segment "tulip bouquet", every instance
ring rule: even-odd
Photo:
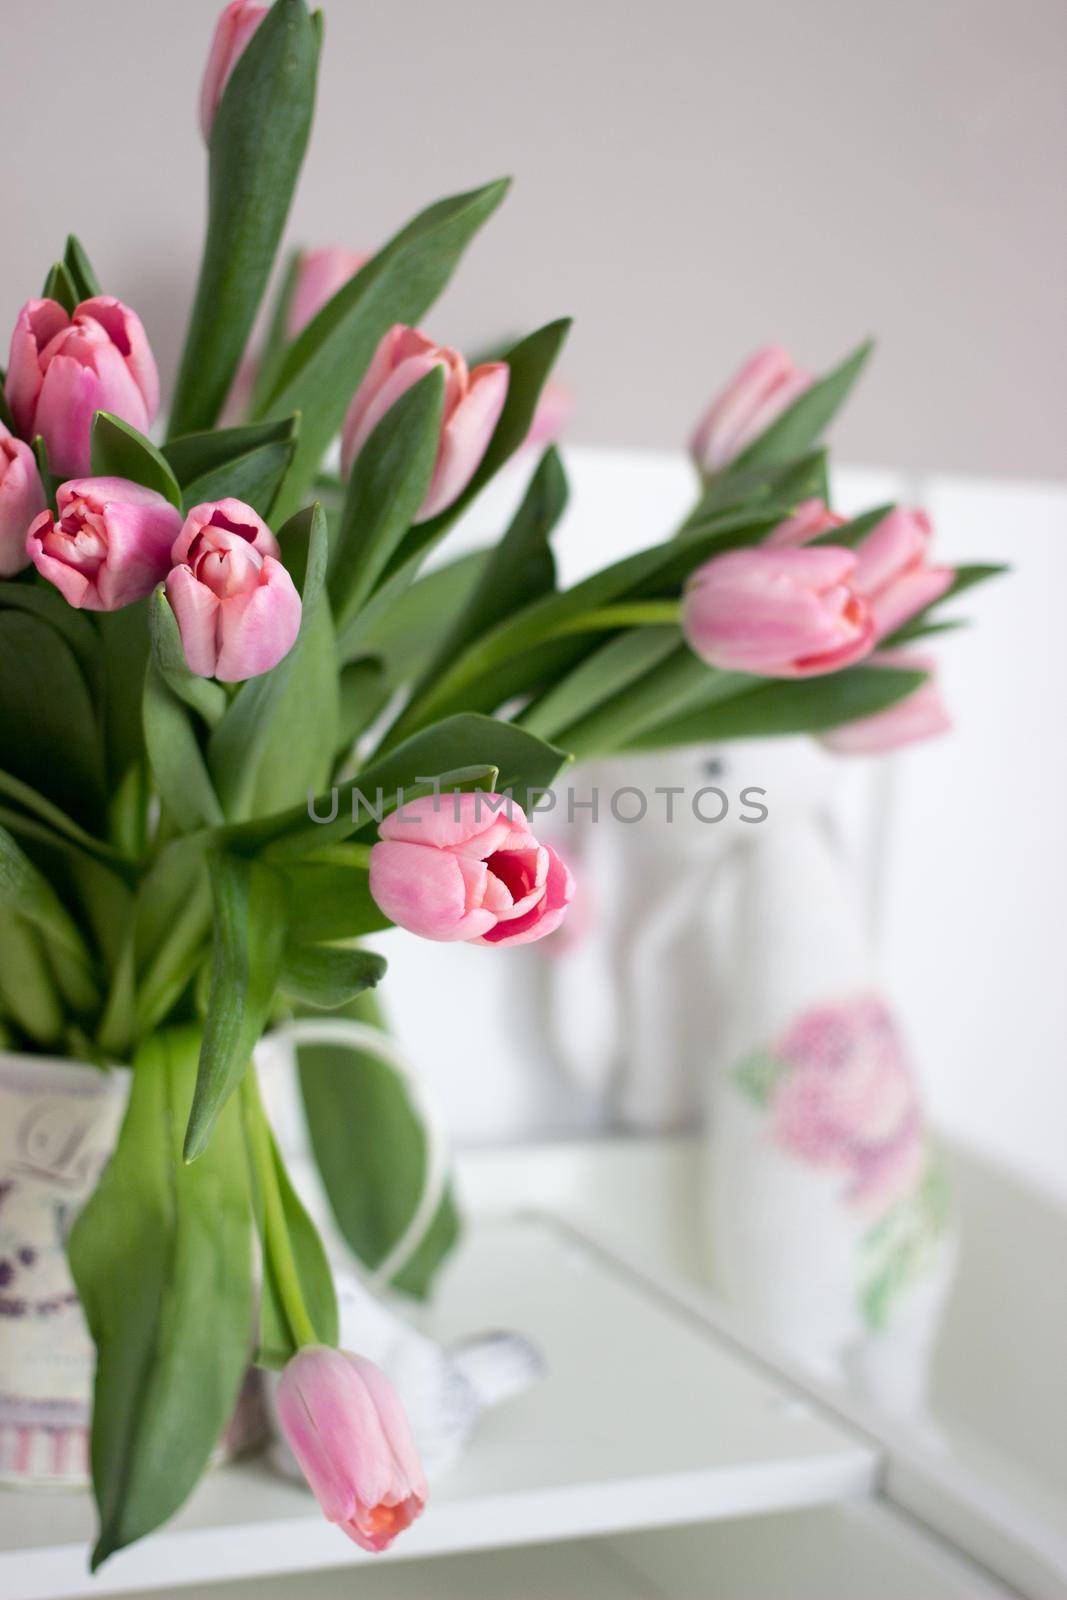
[[[930,566],[925,517],[884,506],[849,522],[829,511],[823,432],[863,366],[865,349],[817,380],[775,348],[753,358],[712,407],[693,439],[701,485],[682,528],[564,592],[556,584],[550,537],[567,497],[558,451],[541,453],[515,516],[495,548],[425,570],[426,561],[476,494],[526,441],[567,324],[555,321],[475,369],[415,327],[506,190],[502,181],[432,204],[369,259],[331,252],[292,259],[251,368],[245,354],[272,269],[310,128],[322,27],[303,0],[235,1],[222,12],[204,81],[200,112],[208,151],[208,217],[200,276],[165,430],[153,440],[160,390],[149,340],[135,312],[102,288],[75,238],[14,324],[0,430],[0,1018],[10,1047],[130,1071],[129,1104],[112,1158],[69,1238],[69,1262],[97,1352],[91,1469],[101,1525],[94,1564],[170,1517],[201,1475],[228,1420],[248,1361],[283,1370],[278,1414],[326,1514],[367,1549],[380,1549],[420,1511],[426,1491],[402,1410],[383,1376],[358,1356],[337,1352],[337,1306],[324,1249],[286,1174],[249,1064],[258,1039],[279,1021],[330,1007],[358,1021],[353,1044],[302,1048],[299,1072],[313,1148],[340,1231],[365,1266],[402,1291],[422,1296],[457,1234],[456,1212],[410,1089],[372,1039],[383,1025],[370,997],[385,963],[359,941],[392,924],[431,939],[510,947],[544,937],[563,920],[573,887],[565,864],[536,837],[536,806],[570,758],[728,737],[809,731],[864,750],[930,730],[942,717],[925,662],[901,647],[937,627],[928,610],[989,570]],[[339,435],[341,474],[327,466]]]

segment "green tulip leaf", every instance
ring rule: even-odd
[[[79,302],[99,296],[102,292],[101,287],[87,255],[79,239],[73,233],[67,238],[63,261],[74,287]]]
[[[187,706],[169,686],[156,661],[151,660],[145,673],[143,705],[145,742],[153,774],[162,802],[183,831],[192,831],[199,827],[221,825],[225,819],[206,767]]]
[[[156,668],[170,691],[201,716],[210,727],[215,727],[227,709],[228,701],[222,685],[192,672],[187,665],[178,623],[161,585],[149,598],[149,627],[152,655]]]
[[[210,874],[214,906],[214,939],[211,984],[196,1082],[185,1136],[184,1155],[187,1162],[199,1157],[208,1146],[213,1127],[248,1066],[253,1049],[265,1029],[273,1001],[285,942],[285,890],[278,875],[268,866],[220,854],[212,859]]]
[[[320,788],[329,772],[336,743],[337,711],[336,647],[324,588],[328,551],[326,519],[318,504],[299,519],[309,529],[307,568],[303,587],[300,632],[290,652],[271,671],[244,682],[208,742],[208,764],[226,815],[236,821],[264,810],[279,809]],[[293,529],[282,529],[282,541],[295,534]]]
[[[301,505],[329,443],[339,431],[350,400],[382,337],[394,323],[416,324],[447,283],[467,244],[496,208],[506,192],[507,183],[502,181],[438,202],[416,217],[336,293],[287,349],[271,395],[257,410],[258,417],[279,417],[299,410],[303,419],[296,458],[279,505],[280,515],[288,515]]]
[[[444,372],[438,366],[414,385],[387,410],[353,463],[331,566],[329,585],[333,613],[340,629],[369,595],[396,548],[412,524],[429,488],[438,453],[444,402]]]
[[[251,1212],[245,1155],[236,1106],[222,1112],[210,1150],[192,1167],[182,1164],[181,1137],[193,1090],[199,1039],[193,1028],[158,1032],[141,1047],[133,1068],[130,1100],[114,1154],[70,1236],[68,1252],[75,1284],[97,1350],[91,1466],[100,1525],[91,1566],[155,1529],[179,1508],[204,1472],[232,1414],[246,1366],[253,1315]]]
[[[925,681],[926,673],[862,664],[830,674],[798,681],[748,679],[749,686],[726,699],[674,713],[628,740],[628,748],[649,749],[676,746],[694,742],[714,742],[752,737],[778,737],[802,733],[815,733],[879,713],[914,691]]]
[[[252,1107],[242,1099],[257,1229],[263,1238],[263,1214],[262,1177],[258,1169],[261,1148],[266,1147],[262,1159],[270,1161],[280,1198],[285,1227],[304,1304],[319,1342],[333,1346],[339,1341],[339,1315],[335,1288],[329,1261],[319,1233],[294,1188],[272,1134],[258,1106]],[[255,1357],[256,1365],[279,1371],[297,1351],[279,1290],[270,1254],[263,1248],[258,1341]]]
[[[852,355],[799,396],[764,432],[742,451],[726,469],[726,475],[731,477],[750,468],[785,461],[806,451],[823,433],[846,400],[873,350],[873,341],[866,341]]]
[[[334,1010],[347,1004],[362,992],[377,985],[386,970],[386,960],[375,953],[358,948],[290,943],[286,948],[279,979],[279,990],[291,998],[315,1009]]]
[[[143,435],[122,419],[104,410],[94,413],[91,434],[91,463],[93,476],[120,478],[137,483],[162,495],[180,510],[182,502],[181,491],[169,464],[161,452]]]
[[[208,222],[200,273],[171,411],[171,438],[212,427],[221,412],[249,337],[285,223],[310,132],[318,57],[318,36],[304,0],[276,0],[232,71],[216,113],[210,135]],[[296,406],[284,406],[279,414],[292,412]]]

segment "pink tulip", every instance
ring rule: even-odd
[[[868,602],[874,620],[876,640],[882,640],[894,632],[906,621],[944,595],[955,579],[955,570],[948,566],[936,567],[927,564],[927,549],[932,533],[929,517],[922,511],[897,509],[889,513],[866,537],[858,548],[858,562],[854,579],[856,591]]]
[[[361,448],[389,408],[411,387],[438,366],[445,372],[445,395],[441,438],[432,480],[415,522],[424,522],[450,506],[468,484],[485,453],[506,400],[510,372],[506,363],[486,363],[469,372],[462,355],[447,347],[438,347],[419,331],[397,324],[385,335],[351,403],[342,435],[342,469],[346,477]]]
[[[148,431],[159,405],[159,382],[155,362],[140,319],[127,306],[113,297],[98,296],[81,303],[70,318],[62,306],[51,300],[31,300],[21,309],[12,338],[5,390],[17,431],[27,440],[39,434],[47,446],[50,471],[62,476],[83,477],[90,471],[90,428],[95,410],[108,410],[144,433]]]
[[[708,663],[722,669],[772,677],[793,678],[828,673],[851,664],[870,652],[874,629],[867,605],[854,591],[855,554],[836,545],[805,549],[772,549],[765,546],[728,552],[712,559],[690,577],[683,600],[682,625],[691,648]]]
[[[290,1359],[279,1380],[276,1403],[279,1424],[326,1518],[366,1551],[380,1553],[422,1513],[428,1491],[404,1407],[384,1374],[371,1361],[331,1347],[308,1345]]]
[[[500,795],[448,794],[421,797],[385,818],[370,857],[370,888],[377,905],[394,923],[425,938],[441,941],[466,941],[492,945],[529,943],[543,937],[560,925],[573,894],[572,877],[556,853],[536,840],[520,807]]]
[[[199,108],[200,127],[205,141],[209,140],[214,119],[225,88],[236,65],[269,9],[266,5],[251,4],[249,0],[230,0],[220,15],[212,41],[201,85]]]
[[[845,524],[846,519],[834,513],[820,499],[810,499],[799,504],[794,514],[776,527],[764,541],[766,548],[784,548],[802,546]]]
[[[879,652],[870,658],[869,665],[927,672],[931,676],[914,691],[885,710],[826,731],[820,735],[820,742],[835,753],[867,755],[882,753],[936,736],[951,729],[951,719],[943,703],[935,677],[935,662],[931,656],[901,650]]]
[[[777,346],[770,346],[754,353],[707,410],[692,437],[690,450],[698,467],[707,477],[719,472],[767,429],[814,381],[813,376],[796,367],[787,351]]]
[[[177,620],[187,661],[193,673],[232,683],[263,674],[277,664],[291,649],[299,631],[302,604],[289,573],[278,558],[280,551],[272,532],[252,508],[232,498],[193,507],[170,551],[172,567],[166,580],[166,594]]]
[[[290,339],[294,339],[351,277],[355,275],[369,258],[367,254],[336,246],[327,246],[300,253],[292,296],[287,311],[287,332]]]
[[[144,597],[162,580],[170,566],[170,548],[181,525],[181,514],[161,494],[122,478],[101,477],[71,480],[61,485],[57,493],[58,519],[47,509],[34,520],[25,537],[25,548],[39,573],[55,585],[74,608],[99,611],[115,611]]]
[[[0,423],[0,578],[11,577],[27,565],[30,558],[26,548],[26,534],[31,523],[46,506],[46,498],[32,450]]]

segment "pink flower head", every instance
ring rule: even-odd
[[[134,312],[117,299],[99,295],[81,303],[70,318],[59,303],[49,300],[28,301],[20,311],[12,338],[5,390],[17,431],[27,440],[39,434],[46,442],[50,471],[63,476],[85,476],[90,470],[90,428],[95,410],[110,411],[142,432],[147,432],[159,407],[159,383],[155,362],[142,324]]]
[[[479,793],[429,795],[404,805],[384,820],[370,858],[370,888],[377,905],[394,923],[423,937],[439,941],[468,941],[491,945],[528,943],[543,938],[561,923],[573,894],[572,876],[556,853],[533,836],[522,809],[504,796]]]
[[[280,1426],[326,1518],[363,1549],[373,1553],[384,1551],[422,1512],[428,1490],[404,1408],[383,1372],[368,1360],[327,1346],[304,1346],[290,1359],[279,1380],[276,1405]]]
[[[810,1165],[840,1170],[849,1174],[849,1200],[880,1210],[914,1189],[926,1158],[922,1118],[915,1086],[890,1012],[877,996],[863,995],[846,1002],[817,1007],[801,1015],[772,1051],[786,1069],[776,1087],[772,1103],[773,1134],[780,1145]]]
[[[26,537],[29,526],[46,506],[46,498],[32,450],[0,423],[0,578],[9,578],[26,566],[30,558],[26,548]]]
[[[342,469],[346,477],[364,444],[390,407],[409,389],[437,366],[445,372],[445,396],[440,444],[432,479],[416,521],[426,521],[452,504],[468,484],[486,451],[505,403],[511,370],[504,362],[487,363],[470,371],[458,351],[436,345],[420,331],[397,324],[384,336],[348,410],[342,434]]]
[[[193,507],[170,550],[172,566],[166,581],[166,594],[177,620],[187,661],[192,672],[232,683],[259,675],[274,667],[291,650],[299,631],[302,603],[288,572],[280,560],[278,542],[254,509],[232,498]]]
[[[863,540],[857,551],[858,560],[854,581],[856,590],[869,604],[874,622],[876,640],[885,639],[909,619],[945,594],[954,580],[956,571],[952,568],[927,565],[927,551],[932,532],[929,518],[923,511],[898,508],[889,513]]]
[[[719,472],[765,431],[814,381],[813,376],[797,367],[786,350],[777,346],[768,346],[755,353],[742,367],[708,409],[695,431],[690,444],[691,453],[699,469],[708,477]]]
[[[799,504],[793,516],[780,523],[768,536],[764,543],[767,548],[785,548],[803,546],[845,524],[846,519],[832,512],[823,501],[813,498]]]
[[[169,570],[171,545],[181,525],[181,514],[163,495],[123,478],[102,477],[70,480],[61,485],[57,493],[58,517],[46,509],[33,521],[25,537],[25,550],[41,575],[54,584],[74,608],[112,612],[145,597]]]
[[[951,728],[952,722],[943,702],[935,676],[936,664],[932,656],[902,650],[878,651],[869,658],[869,665],[927,672],[928,678],[910,694],[881,712],[832,728],[819,735],[820,742],[827,748],[839,754],[873,755],[883,753],[942,734]]]
[[[301,252],[298,262],[295,282],[286,317],[288,337],[294,339],[351,277],[355,275],[369,259],[368,255],[339,246],[327,246]]]
[[[825,674],[854,663],[870,651],[874,629],[866,605],[852,586],[856,557],[848,549],[833,547],[771,549],[765,546],[726,552],[703,565],[689,578],[683,601],[682,626],[692,649],[713,667],[771,677],[792,678]]]
[[[205,141],[209,140],[215,116],[225,88],[236,65],[269,9],[266,5],[254,4],[249,0],[231,0],[223,9],[216,25],[200,89],[199,111],[200,127]]]

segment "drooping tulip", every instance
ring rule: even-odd
[[[370,856],[370,888],[377,905],[394,923],[420,936],[437,941],[466,941],[493,945],[530,943],[552,932],[563,919],[573,894],[573,881],[564,863],[551,848],[540,844],[530,829],[523,810],[504,795],[445,794],[420,797],[385,818]]]
[[[269,7],[246,0],[231,0],[223,9],[217,22],[201,84],[199,104],[200,127],[205,141],[209,140],[216,112],[229,78],[251,39],[266,15]]]
[[[28,301],[20,311],[12,337],[5,391],[17,432],[27,441],[40,434],[46,444],[50,470],[59,477],[84,477],[90,472],[90,428],[95,410],[110,411],[142,432],[147,432],[159,407],[159,382],[155,361],[141,321],[129,307],[113,297],[97,296],[80,303],[70,317],[60,304],[48,299]]]
[[[466,487],[485,454],[506,400],[510,370],[505,362],[486,363],[469,371],[463,357],[451,348],[438,346],[417,330],[397,324],[383,338],[349,408],[342,435],[342,468],[346,477],[364,444],[391,406],[417,382],[438,366],[445,372],[445,394],[440,442],[432,480],[416,520],[422,523],[450,506]]]
[[[830,673],[859,660],[871,650],[874,634],[870,612],[853,585],[857,557],[849,550],[835,546],[775,549],[764,546],[727,552],[710,560],[691,576],[684,592],[682,626],[692,649],[713,667],[771,677],[794,678]]]
[[[703,474],[710,476],[720,471],[766,430],[814,381],[813,376],[797,367],[786,350],[778,346],[768,346],[756,352],[741,368],[708,408],[694,432],[690,447],[695,463]]]
[[[307,1345],[289,1360],[278,1383],[276,1407],[279,1424],[326,1518],[363,1549],[376,1554],[386,1549],[422,1512],[427,1496],[426,1482],[404,1407],[383,1372],[367,1359],[325,1346]]]
[[[30,525],[46,505],[46,497],[32,450],[26,443],[14,437],[4,425],[0,423],[0,578],[11,577],[27,565],[30,559],[26,546],[26,536]]]
[[[869,665],[927,672],[927,679],[912,692],[883,711],[824,731],[819,737],[822,744],[836,753],[850,755],[869,755],[880,754],[940,735],[952,728],[951,718],[943,702],[935,674],[937,665],[930,655],[902,650],[884,650],[870,656]]]
[[[261,675],[277,664],[291,649],[299,631],[302,603],[289,573],[280,560],[278,544],[268,527],[252,508],[232,498],[193,507],[171,549],[172,566],[166,580],[166,594],[178,624],[187,663],[194,673],[230,683]]]
[[[25,537],[25,550],[39,572],[57,587],[71,605],[85,610],[114,611],[143,598],[163,579],[170,567],[170,549],[182,523],[181,513],[162,495],[129,480],[110,476],[66,481],[57,492],[58,517],[46,509],[32,523]]]

